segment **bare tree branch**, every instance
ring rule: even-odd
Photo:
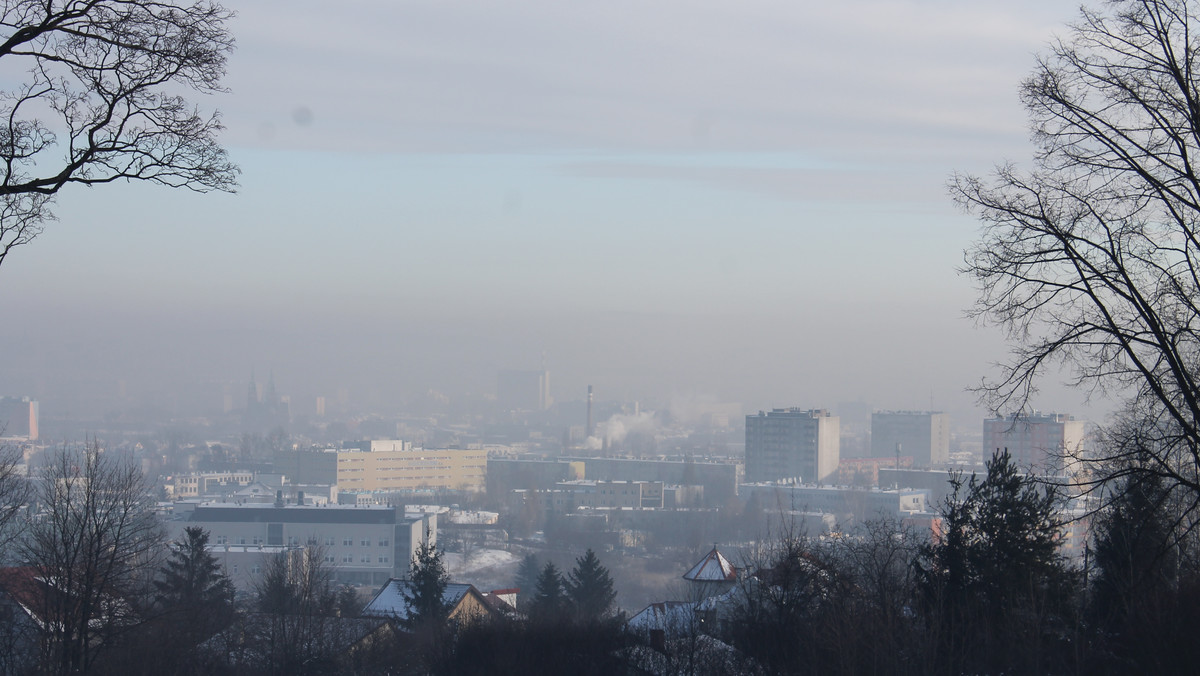
[[[0,265],[12,249],[32,241],[53,216],[50,207],[54,195],[67,184],[97,185],[122,180],[142,180],[201,192],[235,190],[238,170],[216,139],[222,127],[218,113],[202,113],[179,94],[182,90],[208,94],[224,91],[220,83],[234,42],[225,25],[234,14],[212,0],[8,0],[0,4],[0,65],[28,73],[24,82],[0,97]]]
[[[1046,368],[1065,367],[1075,384],[1090,393],[1124,397],[1142,432],[1131,436],[1128,420],[1121,423],[1124,440],[1106,436],[1107,447],[1090,458],[1095,487],[1133,471],[1153,472],[1175,487],[1200,497],[1200,236],[1200,88],[1193,65],[1200,61],[1197,4],[1183,0],[1114,0],[1099,10],[1084,9],[1080,21],[1044,55],[1021,89],[1038,147],[1031,172],[1001,165],[990,179],[956,175],[949,186],[956,202],[983,221],[983,235],[967,253],[964,272],[975,280],[981,292],[971,314],[980,321],[1004,327],[1014,347],[997,380],[985,381],[978,392],[997,413],[1023,409]]]

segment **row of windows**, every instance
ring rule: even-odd
[[[266,543],[266,538],[259,536],[249,537],[249,544],[247,536],[238,538],[236,543],[231,542],[229,537],[225,535],[217,535],[215,541],[217,545],[226,545],[233,544],[244,545],[248,544],[261,545]],[[300,537],[288,537],[288,545],[295,546],[300,545]],[[348,537],[342,539],[342,546],[354,546],[354,538]],[[390,540],[385,538],[378,541],[378,547],[390,547]],[[372,540],[368,538],[360,539],[360,546],[367,547],[371,546]],[[335,538],[327,537],[323,543],[327,546],[335,546]],[[307,545],[316,545],[318,541],[314,538],[308,538]]]
[[[355,557],[352,555],[344,555],[341,559],[342,564],[343,563],[351,564],[355,562]],[[363,556],[359,558],[359,562],[363,564],[370,564],[372,559],[370,556]],[[389,557],[384,556],[380,556],[376,558],[378,563],[389,563]],[[335,556],[326,556],[326,562],[334,563]]]

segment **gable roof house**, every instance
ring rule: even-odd
[[[5,624],[0,629],[0,667],[6,664],[34,664],[46,655],[63,655],[66,643],[78,637],[81,630],[79,623],[85,619],[88,631],[86,649],[101,644],[109,632],[127,628],[139,621],[130,603],[118,595],[101,591],[90,599],[91,608],[85,608],[85,602],[52,578],[46,576],[34,566],[0,568],[0,620]],[[0,673],[13,673],[0,668]]]
[[[450,608],[449,619],[461,624],[467,624],[477,620],[490,618],[498,615],[498,609],[495,603],[490,602],[473,585],[467,584],[449,583],[444,590],[442,600]],[[410,580],[394,577],[382,587],[362,611],[361,616],[366,617],[389,619],[400,623],[408,618],[409,610],[405,594],[410,588]]]

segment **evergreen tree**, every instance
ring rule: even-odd
[[[538,577],[534,597],[529,608],[530,619],[536,622],[558,622],[564,617],[567,604],[567,600],[564,590],[564,581],[556,566],[552,562],[547,562]]]
[[[585,622],[593,622],[606,618],[610,613],[617,595],[613,587],[613,583],[608,570],[600,562],[594,551],[589,548],[583,556],[577,559],[575,568],[570,572],[565,585],[568,597],[578,618]]]
[[[159,572],[159,578],[155,582],[157,603],[167,612],[182,612],[188,614],[190,622],[208,624],[227,620],[232,613],[234,588],[231,582],[221,569],[217,559],[206,550],[209,534],[201,527],[186,527],[182,541],[172,544],[170,556]]]
[[[426,628],[435,628],[443,626],[448,618],[450,607],[444,600],[445,589],[450,579],[442,558],[442,554],[431,541],[430,532],[427,530],[425,539],[417,549],[412,560],[409,584],[404,588],[403,593],[407,609],[407,616],[403,622],[404,626],[409,629]]]
[[[540,571],[539,561],[535,554],[530,553],[524,557],[517,571],[515,585],[519,590],[517,598],[517,608],[523,612],[527,612],[532,603],[537,585]]]
[[[358,617],[363,607],[363,603],[354,587],[347,584],[343,584],[337,589],[336,594],[337,616],[345,618],[354,618]]]
[[[980,481],[974,474],[965,485],[960,477],[953,478],[954,492],[943,506],[942,537],[921,547],[916,568],[928,618],[938,629],[930,634],[943,643],[936,648],[946,658],[941,663],[956,672],[973,669],[1045,672],[1055,643],[1061,636],[1054,636],[1051,627],[1068,619],[1071,576],[1057,550],[1061,527],[1056,515],[1059,499],[1053,487],[1040,485],[1035,478],[1020,475],[1007,451],[997,453],[986,463],[987,476]]]
[[[1117,497],[1101,514],[1097,521],[1094,560],[1096,575],[1093,585],[1093,609],[1101,620],[1119,621],[1131,613],[1132,607],[1148,593],[1169,588],[1177,565],[1172,530],[1166,507],[1169,495],[1162,489],[1162,479],[1147,473],[1130,477],[1117,492]]]
[[[155,602],[161,614],[154,617],[135,635],[129,635],[111,657],[118,666],[123,658],[131,660],[124,667],[144,669],[146,673],[169,671],[187,673],[179,661],[194,666],[192,651],[201,643],[229,626],[235,619],[234,587],[213,556],[206,550],[209,534],[201,527],[187,527],[180,542],[172,543],[168,558],[158,571],[154,584],[156,589]]]

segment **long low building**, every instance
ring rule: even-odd
[[[741,485],[740,492],[744,499],[756,501],[762,509],[771,510],[816,512],[840,515],[849,515],[859,519],[868,519],[880,516],[897,517],[926,510],[926,492],[922,490],[881,490],[763,482]]]
[[[287,451],[276,453],[274,463],[276,471],[285,473],[297,483],[336,484],[340,490],[351,492],[439,490],[464,490],[479,491],[484,489],[488,462],[486,450],[474,448],[460,449],[426,449],[398,440],[362,442],[352,449],[338,449]]]
[[[406,517],[402,508],[367,506],[322,506],[204,503],[189,510],[176,513],[176,518],[168,523],[170,534],[178,539],[186,527],[200,526],[209,532],[211,546],[264,547],[264,554],[282,546],[315,546],[322,548],[324,561],[332,567],[339,582],[358,585],[380,585],[392,578],[406,576],[414,553],[426,534],[436,538],[436,514],[414,518]]]
[[[515,490],[552,490],[560,482],[576,480],[603,481],[641,481],[683,486],[703,486],[702,495],[707,504],[722,505],[737,496],[737,488],[743,469],[739,464],[702,461],[627,458],[597,458],[563,457],[551,460],[536,458],[490,458],[487,462],[488,493],[501,496]]]

